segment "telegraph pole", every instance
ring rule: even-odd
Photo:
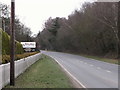
[[[11,31],[10,30],[11,34],[10,47],[11,45],[10,50],[10,58],[11,56],[10,65],[10,85],[13,86],[15,85],[15,74],[14,76],[15,72],[14,66],[15,54],[15,36],[14,27],[15,23],[14,25],[15,21],[15,0],[11,0],[11,27],[10,29]]]
[[[118,28],[118,57],[116,58],[120,59],[120,0],[118,3],[118,20],[117,24]],[[117,62],[120,63],[120,61]]]

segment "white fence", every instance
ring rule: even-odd
[[[28,67],[40,59],[41,55],[41,53],[39,53],[37,54],[32,56],[26,57],[28,58],[21,59],[17,61],[15,61],[15,77],[19,76],[19,75],[25,71]],[[10,63],[6,64],[4,64],[0,65],[0,90],[6,85],[10,82]]]

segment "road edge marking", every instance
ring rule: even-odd
[[[64,68],[64,66],[58,62],[57,59],[54,58],[53,56],[50,56],[51,58],[53,58],[78,84],[81,85],[83,88],[87,88],[78,80],[67,69]],[[49,56],[49,55],[48,55]]]

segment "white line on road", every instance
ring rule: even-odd
[[[65,67],[56,60],[58,59],[53,58],[55,57],[49,56],[52,57],[64,70],[76,81],[84,88],[86,88],[83,84],[72,75],[68,70],[64,68]]]
[[[83,63],[83,61],[79,61],[82,63]]]
[[[111,71],[107,70],[106,71],[106,72],[111,73]]]
[[[97,69],[102,69],[99,67],[97,67]]]
[[[95,65],[91,65],[89,66],[93,66]]]

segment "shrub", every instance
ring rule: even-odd
[[[10,62],[10,55],[2,55],[2,63],[4,64]]]
[[[0,49],[2,46],[2,50],[0,50],[1,51],[2,51],[1,53],[0,51],[0,62],[2,62],[4,64],[10,62],[10,36],[5,32],[1,29],[0,30]],[[16,55],[15,56],[15,60],[17,60],[30,56],[35,54],[39,52],[24,53],[23,55],[23,53],[24,51],[21,43],[15,40],[15,51]],[[2,60],[1,58],[2,57]],[[2,53],[2,55],[1,54]]]
[[[39,52],[32,52],[30,53],[18,54],[15,55],[15,60],[17,60],[28,57],[29,56],[37,54]],[[10,55],[2,55],[2,63],[4,64],[10,62]]]
[[[3,31],[2,32],[2,54],[5,55],[9,55],[10,53],[10,38],[8,34]]]
[[[2,61],[2,31],[0,29],[0,64]]]
[[[17,41],[16,42],[16,51],[15,49],[16,54],[22,54],[24,51],[22,45],[22,44]]]
[[[0,29],[0,31],[2,33],[2,37],[1,38],[2,38],[2,42],[0,43],[0,45],[2,45],[2,53],[3,55],[10,55],[10,36],[8,34]],[[15,47],[16,47],[15,52],[16,54],[22,54],[23,53],[23,48],[22,45],[18,41],[15,41],[16,46]],[[1,43],[2,43],[2,44]]]

